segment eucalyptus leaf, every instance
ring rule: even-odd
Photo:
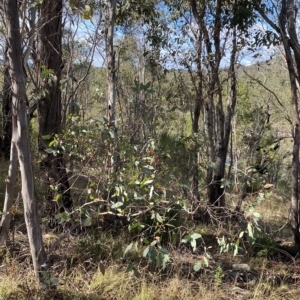
[[[193,268],[195,272],[198,272],[201,268],[202,267],[201,263],[196,263]]]
[[[197,233],[193,233],[191,236],[191,238],[196,240],[197,239],[201,238],[202,236],[202,235]]]
[[[92,218],[90,217],[88,217],[84,220],[83,225],[84,227],[88,227],[92,225]]]
[[[126,248],[124,252],[124,256],[125,256],[127,252],[131,250],[133,246],[133,243],[129,244]]]

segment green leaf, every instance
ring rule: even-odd
[[[158,251],[163,254],[169,254],[169,251],[167,249],[163,248],[159,248]]]
[[[205,256],[204,256],[201,261],[201,266],[202,264],[205,265],[207,267],[209,265],[208,260]]]
[[[148,255],[150,247],[146,247],[143,252],[143,257],[146,257]]]
[[[196,240],[197,239],[201,238],[202,236],[202,235],[197,233],[193,233],[191,236],[191,238]]]
[[[153,184],[150,188],[149,195],[149,200],[151,200],[153,195],[154,188]]]
[[[42,139],[46,140],[50,140],[52,137],[52,135],[44,135],[43,134]]]
[[[144,168],[143,168],[142,167],[142,171],[149,176],[153,173],[148,169]]]
[[[146,90],[150,88],[151,84],[150,80],[149,82],[147,82],[144,86],[145,91]]]
[[[158,242],[159,241],[155,240],[153,241],[152,241],[150,245],[151,247],[155,246]]]
[[[149,244],[149,240],[145,237],[144,239],[143,237],[143,243],[147,245]]]
[[[261,219],[261,217],[260,213],[256,212],[253,213],[254,218],[258,219],[257,220]]]
[[[125,272],[131,272],[133,269],[134,268],[132,263],[130,263],[127,267],[127,268]]]
[[[194,239],[192,239],[190,243],[193,249],[193,251],[195,251],[197,246],[196,240]]]
[[[190,242],[191,238],[191,236],[190,235],[186,235],[181,241],[181,242],[186,243]]]
[[[61,194],[57,194],[55,197],[55,200],[56,202],[60,200],[62,196]]]
[[[148,261],[149,263],[154,261],[156,258],[157,254],[154,248],[152,247],[149,248],[148,257]]]
[[[129,244],[126,248],[124,252],[124,256],[125,256],[127,252],[131,250],[133,246],[133,243]]]
[[[45,148],[45,152],[48,152],[46,153],[51,154],[55,151],[51,148],[47,148],[46,150]]]
[[[253,228],[251,224],[252,223],[248,223],[247,227],[248,235],[249,237],[253,239],[254,237],[253,232]]]
[[[161,267],[163,263],[163,256],[160,252],[156,257],[156,265],[157,267]]]
[[[144,168],[150,170],[154,170],[154,167],[150,165],[147,165],[142,168]]]
[[[240,240],[238,239],[235,245],[235,247],[233,255],[235,257],[238,253],[239,248],[239,244]]]
[[[157,214],[156,212],[156,220],[161,223],[163,223],[163,219],[158,212]]]
[[[42,277],[45,279],[49,277],[47,272],[45,271],[41,271]]]
[[[135,276],[136,276],[138,279],[141,275],[135,267],[133,267],[133,271]]]
[[[51,285],[57,285],[59,283],[59,279],[55,277],[51,277],[50,279]]]
[[[85,227],[87,227],[92,225],[92,218],[90,217],[88,217],[84,220],[83,225]]]
[[[123,206],[124,203],[122,202],[117,202],[115,203],[110,207],[114,209],[114,208],[118,208],[122,206]]]
[[[201,263],[196,263],[193,268],[195,272],[198,272],[201,268],[202,267]]]
[[[175,226],[171,224],[167,223],[166,225],[165,223],[166,226],[175,228],[177,226]]]
[[[153,179],[147,178],[146,178],[141,182],[141,186],[143,186],[151,184],[153,181]]]

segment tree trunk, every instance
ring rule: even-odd
[[[18,163],[17,150],[15,146],[15,144],[10,142],[11,143],[10,158],[10,162],[8,171],[8,175],[6,180],[6,184],[5,197],[3,209],[3,216],[2,214],[0,229],[1,227],[0,236],[0,247],[5,245],[6,242],[9,236],[9,232],[11,217],[11,209],[13,205],[14,194],[14,190],[16,179],[18,168]]]
[[[44,91],[47,95],[38,100],[38,112],[39,134],[38,144],[41,157],[41,169],[43,172],[43,179],[48,190],[48,199],[51,204],[55,196],[52,189],[48,188],[52,185],[58,188],[57,192],[61,198],[60,212],[72,207],[72,202],[69,183],[62,149],[56,149],[60,152],[55,156],[52,154],[46,154],[45,150],[49,144],[49,140],[42,137],[61,133],[62,118],[61,113],[62,109],[60,83],[61,78],[62,56],[62,0],[55,1],[45,0],[41,2],[40,17],[40,22],[41,26],[38,35],[38,50],[37,65],[39,76],[39,88]],[[49,74],[49,77],[42,75],[43,71]]]
[[[223,110],[221,103],[218,111],[217,109],[217,114],[219,117],[218,123],[220,124],[217,135],[218,145],[216,153],[216,158],[215,173],[213,183],[211,186],[212,192],[212,201],[218,201],[218,206],[225,206],[225,195],[226,183],[221,181],[225,181],[225,169],[229,143],[230,137],[232,130],[232,119],[234,115],[236,103],[237,88],[236,79],[236,72],[235,68],[237,51],[237,43],[236,28],[232,28],[232,46],[230,63],[229,72],[229,83],[227,99],[227,110],[225,120]],[[221,91],[219,91],[219,103],[223,102],[222,101]],[[220,85],[219,81],[217,85]]]
[[[282,1],[282,8],[280,16],[280,22],[285,54],[286,61],[288,69],[291,89],[293,112],[293,127],[292,131],[293,139],[292,164],[291,168],[292,170],[292,189],[291,202],[292,212],[291,221],[294,234],[294,238],[295,244],[300,245],[299,218],[299,163],[300,129],[300,124],[298,103],[298,99],[297,76],[299,76],[300,66],[298,70],[298,75],[295,67],[293,61],[294,61],[293,56],[291,49],[291,43],[287,40],[286,35],[286,28],[291,25],[287,23],[295,22],[294,17],[290,15],[290,8],[294,8],[294,5],[290,7],[289,5],[295,1]],[[300,57],[295,50],[294,52],[296,64],[298,60],[300,63]],[[300,46],[297,37],[293,42]],[[288,27],[288,30],[292,38],[292,35]]]
[[[5,159],[7,162],[10,158],[10,153],[12,133],[11,108],[12,97],[11,90],[11,79],[9,73],[9,62],[7,54],[8,49],[8,45],[6,41],[6,43],[4,55],[4,70],[3,89],[3,93],[2,114],[2,118],[3,122],[2,127],[3,131],[2,142],[2,151]]]
[[[204,44],[205,58],[201,58],[198,52],[198,79],[201,83],[203,75],[199,69],[199,64],[202,60],[206,61],[206,69],[205,73],[208,81],[207,99],[204,103],[207,117],[206,123],[208,142],[208,153],[209,165],[207,171],[207,182],[208,204],[215,206],[225,206],[225,191],[224,187],[226,159],[227,155],[231,130],[231,123],[234,112],[236,100],[236,88],[235,67],[236,55],[237,51],[236,32],[234,28],[231,30],[232,34],[233,49],[231,54],[230,77],[230,86],[228,96],[226,117],[225,114],[223,104],[222,85],[220,77],[220,66],[221,60],[224,55],[224,51],[221,45],[222,20],[223,8],[224,3],[220,0],[215,1],[214,12],[209,14],[213,17],[209,26],[207,23],[206,14],[210,9],[208,1],[198,2],[194,0],[190,0],[193,15],[198,25],[198,39]],[[197,129],[195,122],[197,121],[197,115],[199,108],[194,112],[194,119],[193,130]],[[202,96],[197,90],[198,95]],[[228,36],[229,29],[226,34]],[[203,116],[205,112],[203,109]]]
[[[280,13],[276,12],[278,17],[278,25],[271,20],[263,9],[257,8],[262,17],[276,32],[281,38],[284,48],[286,64],[288,69],[290,82],[293,113],[293,126],[292,130],[293,140],[292,163],[291,198],[291,205],[292,209],[291,220],[294,236],[294,241],[296,245],[300,246],[299,205],[299,159],[300,137],[300,123],[298,103],[298,87],[300,83],[300,45],[296,29],[296,20],[298,16],[298,9],[294,0],[283,0],[281,4],[281,9]]]
[[[46,256],[43,245],[40,223],[38,216],[37,201],[35,197],[35,189],[32,162],[30,149],[29,128],[27,113],[27,107],[25,83],[25,77],[23,71],[21,41],[17,0],[4,0],[4,6],[7,30],[8,48],[8,54],[10,66],[10,73],[12,85],[12,141],[13,145],[17,150],[21,174],[22,188],[22,195],[24,206],[24,212],[34,269],[36,277],[39,279],[39,272],[42,266],[46,261]]]
[[[198,140],[197,136],[199,132],[199,121],[200,117],[201,109],[203,109],[203,81],[202,58],[202,35],[203,34],[199,33],[197,48],[197,73],[198,85],[196,88],[196,97],[195,106],[193,114],[193,118],[192,129],[195,135],[195,139]],[[200,203],[199,180],[199,168],[198,163],[199,151],[198,146],[196,141],[195,146],[193,157],[193,161],[192,174],[193,178],[192,193],[194,198],[193,209],[196,210],[196,205]]]
[[[115,61],[114,38],[114,30],[116,15],[116,8],[117,0],[109,0],[108,22],[108,26],[106,30],[106,62],[108,82],[108,103],[107,112],[108,126],[109,132],[114,144],[112,152],[113,154],[111,165],[111,175],[114,177],[117,172],[119,163],[119,155],[117,149],[118,137],[116,125],[116,112],[115,108],[116,102],[116,70]]]

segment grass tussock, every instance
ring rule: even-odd
[[[200,279],[194,280],[183,278],[176,276],[172,278],[165,278],[154,275],[152,276],[143,276],[138,278],[132,274],[119,269],[119,265],[109,266],[104,274],[97,268],[91,275],[91,272],[85,273],[83,269],[78,267],[65,276],[61,276],[60,282],[57,286],[46,289],[39,289],[34,282],[34,277],[32,272],[22,272],[22,265],[16,263],[16,261],[12,260],[12,270],[7,274],[1,272],[0,294],[3,299],[16,299],[20,300],[31,299],[63,299],[67,300],[71,299],[94,300],[126,300],[130,299],[137,300],[150,300],[154,299],[163,300],[178,300],[201,299],[205,300],[218,299],[294,299],[299,299],[300,293],[297,287],[283,282],[277,285],[269,279],[262,275],[257,284],[252,288],[245,289],[240,287],[235,283],[224,282],[218,285],[213,281],[210,283],[204,282]]]
[[[297,264],[282,262],[262,257],[247,257],[241,254],[234,258],[231,254],[219,254],[217,248],[211,249],[211,258],[207,267],[203,267],[198,273],[193,270],[193,263],[201,258],[201,254],[185,253],[180,253],[178,249],[169,249],[173,260],[164,271],[148,264],[140,251],[132,251],[125,260],[123,253],[130,240],[128,234],[120,234],[116,236],[112,234],[98,231],[73,236],[69,236],[48,256],[52,263],[48,275],[58,280],[54,284],[41,288],[36,284],[31,265],[30,259],[24,259],[21,254],[29,250],[24,240],[20,239],[23,244],[22,252],[8,249],[1,257],[2,262],[0,272],[0,295],[3,299],[32,300],[42,299],[46,300],[55,299],[110,300],[149,300],[153,299],[164,300],[184,300],[201,299],[205,300],[220,299],[300,299],[300,293],[298,289],[300,269]],[[256,273],[256,278],[254,284],[251,280],[241,281],[239,277],[231,278],[232,266],[237,263],[247,263]],[[207,235],[212,239],[210,226],[202,229],[203,239]],[[129,263],[135,264],[138,273],[126,271]],[[47,251],[51,248],[55,235],[49,234],[44,237],[51,237]],[[19,240],[17,235],[15,243]]]

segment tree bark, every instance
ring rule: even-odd
[[[294,241],[296,245],[300,246],[299,198],[299,161],[300,139],[300,123],[298,101],[298,87],[300,83],[300,45],[296,29],[296,19],[298,16],[298,11],[297,6],[294,0],[283,0],[281,4],[281,10],[279,14],[277,14],[278,18],[278,25],[273,22],[268,16],[262,8],[257,8],[262,17],[276,32],[280,37],[283,44],[286,62],[289,74],[291,92],[291,96],[293,112],[293,123],[292,132],[293,140],[292,163],[291,170],[292,168],[291,193],[291,205],[292,209],[291,220],[294,236]]]
[[[53,203],[54,196],[53,189],[48,188],[52,185],[57,187],[57,192],[61,197],[61,201],[60,210],[63,211],[72,207],[72,200],[70,191],[70,187],[66,170],[64,156],[61,149],[56,149],[60,152],[55,156],[52,154],[46,154],[45,149],[48,148],[49,140],[42,137],[61,133],[61,127],[62,121],[61,110],[62,110],[60,85],[62,60],[62,8],[63,10],[62,0],[55,1],[45,0],[41,2],[40,17],[40,22],[41,26],[38,35],[38,56],[36,61],[39,75],[39,88],[48,94],[38,100],[38,115],[39,133],[38,144],[41,157],[41,169],[43,172],[43,179],[45,184],[48,189],[48,197],[49,203]],[[49,78],[45,78],[42,74],[43,70],[53,72],[53,76]]]
[[[202,58],[202,46],[203,42],[201,33],[199,33],[198,41],[197,46],[197,73],[198,85],[196,88],[196,94],[195,105],[193,114],[193,118],[192,129],[196,139],[198,139],[197,134],[198,136],[199,130],[199,122],[201,110],[203,109],[203,81]],[[194,198],[193,209],[196,209],[196,204],[200,203],[199,180],[199,168],[198,163],[199,151],[198,146],[196,141],[195,146],[193,161],[192,174],[193,178],[192,193]]]
[[[18,163],[17,150],[15,146],[15,144],[10,142],[11,143],[10,156],[10,162],[8,171],[8,175],[6,179],[5,200],[4,199],[3,214],[1,220],[0,229],[1,227],[0,236],[0,247],[5,245],[6,242],[9,236],[9,232],[11,217],[11,209],[13,205],[14,195],[14,190],[16,179],[18,168]]]
[[[222,27],[223,1],[219,0],[215,1],[214,7],[214,11],[210,13],[209,1],[198,2],[194,0],[190,0],[192,12],[198,26],[198,49],[202,42],[206,52],[204,57],[199,56],[199,50],[197,49],[198,54],[197,61],[197,71],[198,83],[197,97],[199,98],[194,113],[193,131],[198,130],[197,124],[200,112],[200,105],[205,106],[205,111],[203,107],[203,116],[206,112],[207,117],[206,121],[208,144],[208,153],[209,165],[207,171],[207,184],[208,204],[215,206],[225,206],[225,187],[223,183],[225,179],[225,167],[231,131],[231,124],[234,113],[236,101],[236,81],[235,66],[237,51],[237,42],[236,29],[233,27],[230,31],[227,29],[226,37],[231,31],[232,35],[232,47],[230,67],[229,72],[229,89],[227,100],[227,109],[226,114],[223,106],[224,98],[222,94],[222,85],[220,75],[220,65],[224,52],[221,42],[223,38],[221,35],[223,29]],[[205,103],[201,98],[203,97],[202,86],[201,86],[204,73],[201,69],[201,62],[206,59],[205,75],[208,81],[207,97]],[[209,14],[210,24],[207,24],[207,14]]]
[[[4,54],[4,69],[3,92],[2,115],[3,124],[2,125],[3,134],[2,137],[2,152],[6,161],[10,160],[10,153],[12,133],[12,123],[11,118],[12,120],[11,111],[12,96],[11,91],[11,79],[9,73],[9,62],[7,54],[8,49],[8,45],[6,41],[6,44]]]
[[[10,73],[12,85],[12,143],[12,147],[16,147],[17,151],[21,174],[22,186],[22,195],[24,206],[24,212],[34,269],[37,279],[39,279],[39,272],[42,266],[46,261],[46,255],[44,249],[40,224],[38,216],[37,201],[35,197],[35,189],[33,171],[30,147],[29,128],[27,113],[27,107],[25,83],[25,77],[23,71],[22,57],[21,40],[17,0],[4,0],[4,6],[7,30],[8,49],[8,53],[10,68]]]
[[[114,144],[113,147],[114,148],[112,152],[113,154],[111,166],[111,175],[115,176],[117,172],[119,163],[119,155],[117,149],[118,137],[116,123],[116,112],[115,108],[116,102],[116,70],[115,61],[114,38],[114,30],[116,15],[116,8],[117,0],[109,0],[108,19],[108,26],[106,30],[106,62],[108,82],[108,103],[107,112],[108,126],[109,132]]]
[[[283,42],[286,58],[287,67],[288,67],[291,90],[293,111],[293,127],[292,131],[293,139],[292,164],[292,193],[291,197],[292,217],[291,221],[294,235],[295,244],[300,245],[300,235],[299,212],[299,160],[300,138],[300,123],[298,103],[298,97],[297,78],[300,74],[300,54],[297,49],[300,45],[298,41],[297,35],[294,35],[294,31],[295,21],[294,16],[297,14],[293,11],[295,6],[294,1],[288,0],[284,0],[282,3],[282,9],[279,18]],[[287,36],[286,32],[287,30],[291,39],[289,43],[286,37]],[[296,67],[294,65],[293,61],[294,61],[292,52],[291,51],[293,48]]]

